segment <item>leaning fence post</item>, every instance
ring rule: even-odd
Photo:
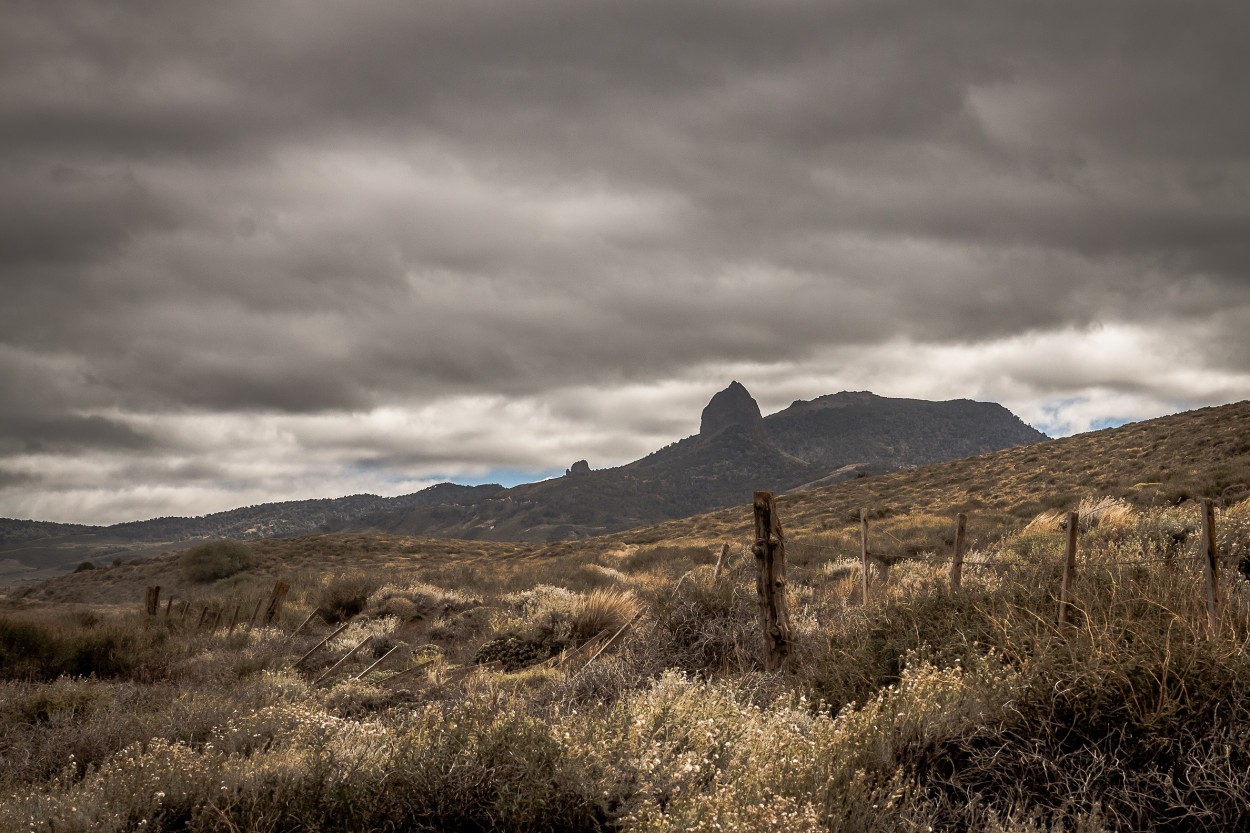
[[[966,532],[967,517],[965,513],[958,513],[956,519],[956,525],[953,554],[950,575],[950,585],[953,592],[961,589],[962,573]]]
[[[159,608],[159,602],[160,586],[148,586],[146,590],[145,607],[147,615],[152,616],[156,616]]]
[[[257,603],[249,620],[248,627],[249,632],[255,628],[256,621],[261,609],[265,602],[265,598],[261,598]]]
[[[757,564],[757,592],[765,650],[765,667],[768,672],[782,669],[789,654],[791,635],[786,604],[784,539],[774,498],[771,492],[754,492],[753,503],[756,539],[753,549]]]
[[[717,582],[720,578],[725,565],[728,559],[730,548],[730,544],[726,541],[723,545],[715,567],[713,580]]]
[[[263,624],[267,626],[272,624],[277,620],[280,615],[283,601],[290,588],[286,582],[280,580],[276,582],[273,590],[263,618]]]
[[[1058,623],[1060,627],[1066,626],[1070,620],[1072,582],[1074,578],[1078,528],[1078,512],[1068,512],[1066,518],[1066,536],[1065,557],[1059,602]]]
[[[1217,545],[1213,502],[1209,499],[1201,500],[1204,559],[1204,571],[1209,628],[1212,638],[1218,634],[1218,612],[1219,602]]]
[[[862,598],[864,606],[868,604],[870,591],[869,586],[870,581],[869,576],[868,517],[868,509],[861,508],[860,517],[862,584]]]

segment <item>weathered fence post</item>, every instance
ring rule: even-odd
[[[714,581],[718,581],[721,576],[729,555],[730,549],[730,544],[726,541],[723,545],[714,570]]]
[[[159,602],[160,586],[148,586],[146,589],[145,608],[148,615],[153,617],[157,615],[159,608]]]
[[[1074,578],[1078,528],[1078,512],[1067,512],[1066,521],[1066,536],[1065,557],[1059,602],[1058,623],[1060,627],[1066,626],[1070,620],[1070,615],[1072,584]]]
[[[756,538],[753,550],[757,563],[757,592],[765,650],[765,668],[769,671],[779,670],[784,666],[790,650],[791,634],[786,603],[784,539],[773,494],[766,492],[755,492],[753,502]]]
[[[316,685],[329,677],[343,665],[362,648],[368,643],[373,640],[374,636],[368,636],[351,649],[330,667],[314,680],[312,685]]]
[[[862,582],[862,600],[864,605],[868,605],[870,594],[868,528],[868,510],[861,508],[860,517]]]
[[[232,634],[237,624],[239,614],[241,607],[241,603],[236,605],[230,623],[228,630],[228,636]]]
[[[265,602],[265,598],[261,598],[257,603],[249,620],[248,628],[249,632],[255,627],[256,621],[261,609]]]
[[[225,609],[219,606],[216,610],[216,613],[209,631],[215,633],[219,626]]]
[[[952,591],[959,591],[961,588],[967,517],[965,513],[957,513],[953,555],[950,574],[950,585]]]
[[[164,617],[168,619],[170,617],[172,606],[173,601],[173,597],[169,597],[167,600]]]
[[[281,613],[282,604],[285,597],[290,588],[286,582],[280,580],[276,582],[263,618],[263,624],[267,626],[272,624],[277,620]]]
[[[290,668],[297,668],[317,651],[348,628],[351,623],[345,622],[327,636],[320,641],[304,655],[293,663]]]
[[[1213,501],[1204,498],[1201,502],[1204,558],[1203,564],[1205,580],[1207,608],[1210,634],[1213,638],[1218,632],[1218,613],[1219,601],[1217,547]]]

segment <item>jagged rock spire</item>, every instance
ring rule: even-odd
[[[743,385],[734,380],[727,388],[715,394],[704,409],[701,418],[700,436],[710,436],[730,427],[739,427],[754,431],[762,430],[763,419],[758,404]]]

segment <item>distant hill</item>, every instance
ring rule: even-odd
[[[344,523],[339,529],[380,531],[394,534],[540,542],[607,533],[696,514],[743,502],[755,488],[781,491],[917,466],[1041,441],[1047,438],[999,405],[961,400],[945,402],[885,398],[866,392],[845,392],[795,404],[766,418],[746,388],[735,382],[714,396],[702,413],[700,432],[625,466],[592,471],[582,460],[563,477],[503,490],[478,500],[378,512]]]
[[[443,484],[393,499],[369,495],[264,504],[193,518],[162,518],[98,527],[0,519],[0,579],[29,581],[91,561],[99,562],[174,549],[208,538],[258,539],[322,532],[366,531],[479,540],[541,542],[582,538],[693,515],[743,502],[755,488],[785,491],[1038,442],[1046,437],[997,404],[957,400],[945,402],[885,398],[866,392],[845,392],[796,403],[765,418],[747,389],[735,381],[712,398],[701,414],[700,432],[625,466],[594,470],[583,460],[573,465],[564,477],[514,487]]]
[[[463,500],[473,500],[504,489],[500,485],[468,486],[445,483],[405,496],[386,498],[373,495],[355,495],[339,498],[267,503],[192,518],[168,517],[103,526],[74,525],[0,518],[0,582],[36,580],[72,568],[85,561],[99,562],[154,553],[187,545],[197,540],[227,538],[245,540],[306,534],[338,525],[369,513]]]

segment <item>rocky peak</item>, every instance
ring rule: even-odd
[[[743,385],[734,380],[727,388],[715,394],[704,409],[701,417],[700,436],[708,437],[730,427],[737,427],[762,432],[763,420],[758,404]]]
[[[564,472],[566,476],[575,476],[589,474],[591,470],[586,460],[580,460],[572,464],[572,466]]]

